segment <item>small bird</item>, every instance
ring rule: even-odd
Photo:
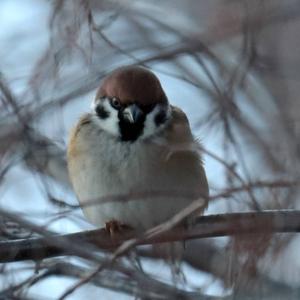
[[[194,215],[201,214],[208,204],[208,185],[200,154],[198,145],[191,132],[188,120],[185,114],[177,107],[170,105],[158,78],[146,68],[134,66],[129,66],[116,69],[105,78],[97,93],[92,105],[91,112],[83,115],[72,131],[68,146],[68,165],[69,175],[75,192],[86,216],[90,222],[97,226],[104,226],[111,234],[125,226],[138,230],[146,230],[168,220],[196,200],[202,201],[203,205]]]

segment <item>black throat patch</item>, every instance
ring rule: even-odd
[[[123,114],[119,112],[118,116],[119,118],[119,126],[121,138],[122,141],[128,141],[133,142],[137,140],[143,133],[146,116],[145,115],[136,122],[135,123],[131,123],[124,119]]]

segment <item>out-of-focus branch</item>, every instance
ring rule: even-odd
[[[27,259],[32,259],[37,260],[49,257],[63,255],[78,255],[86,258],[86,251],[82,252],[82,248],[74,247],[74,245],[83,245],[86,250],[90,251],[91,259],[95,258],[94,251],[99,248],[111,251],[127,240],[132,238],[137,239],[136,244],[152,244],[157,243],[217,236],[229,235],[266,234],[281,232],[299,232],[300,228],[300,211],[269,211],[249,213],[239,213],[198,217],[195,227],[188,229],[181,229],[177,228],[170,230],[149,238],[142,237],[129,230],[125,231],[120,235],[116,235],[113,240],[104,229],[94,230],[72,234],[58,236],[51,236],[47,233],[46,237],[8,242],[0,242],[0,258],[1,262],[17,261]],[[290,295],[292,299],[296,299],[297,291],[282,284],[278,284],[266,278],[260,277],[250,278],[243,270],[238,270],[240,274],[234,299],[252,299],[247,293],[250,291],[255,297],[259,295],[260,299],[279,299],[284,295]],[[194,261],[196,256],[194,251],[195,247],[190,248],[188,247],[185,252],[183,259],[198,268],[209,272],[212,270],[207,266],[199,266],[199,260]],[[225,253],[215,256],[216,249],[210,245],[206,247],[201,247],[201,255],[205,255],[205,249],[210,253],[207,254],[208,262],[216,256],[222,266],[222,260],[227,261],[229,258]],[[224,268],[212,274],[225,280],[224,272]],[[192,294],[185,294],[186,299],[198,299],[197,296]],[[35,227],[29,229],[43,234],[44,229]],[[58,271],[59,275],[71,275],[66,273]],[[179,291],[174,291],[170,294],[177,295]],[[4,213],[5,217],[9,218],[10,214]],[[232,299],[230,296],[221,299]],[[13,221],[16,221],[18,217],[13,217]],[[26,222],[21,222],[23,226],[26,226]],[[239,265],[235,265],[235,269],[238,269]],[[209,297],[204,299],[215,299]],[[165,292],[169,294],[170,290]],[[104,283],[99,282],[100,285]]]
[[[279,211],[274,211],[270,211],[243,213],[236,213],[213,215],[199,217],[196,223],[193,227],[188,229],[182,228],[175,228],[149,237],[140,235],[131,230],[124,230],[121,234],[117,234],[113,240],[104,229],[100,229],[70,234],[55,236],[55,245],[49,237],[22,240],[18,240],[6,242],[0,242],[0,262],[10,262],[29,259],[41,259],[53,256],[77,254],[72,247],[67,247],[68,243],[80,245],[84,243],[92,244],[104,250],[112,250],[121,245],[124,241],[135,238],[137,239],[136,245],[140,245],[162,243],[208,237],[214,237],[232,235],[292,232],[300,232],[300,211],[285,210]],[[63,247],[59,245],[61,239]],[[10,217],[6,213],[5,217]]]
[[[236,19],[235,22],[227,23],[225,27],[224,24],[215,24],[215,27],[217,30],[208,31],[201,35],[194,38],[194,44],[190,38],[190,42],[188,45],[185,43],[176,47],[171,47],[163,51],[158,54],[143,60],[143,63],[151,62],[157,60],[163,60],[170,59],[182,54],[187,53],[193,53],[199,51],[201,52],[204,44],[206,47],[213,46],[221,42],[234,37],[242,33],[241,28],[239,22],[242,20]],[[296,18],[299,18],[300,13],[300,9],[297,1],[293,1],[288,5],[277,5],[274,7],[271,6],[265,13],[265,19],[262,25],[260,21],[261,15],[254,13],[248,16],[248,21],[249,25],[254,29],[258,26],[268,26],[288,20],[290,21]]]
[[[148,285],[144,286],[142,290],[133,282],[121,276],[112,275],[107,272],[101,272],[91,279],[90,283],[96,286],[114,290],[115,291],[119,291],[129,295],[134,295],[137,297],[148,297],[152,299],[172,299],[181,299],[214,300],[249,300],[256,296],[261,295],[260,299],[281,299],[280,296],[288,294],[278,294],[278,290],[270,291],[269,292],[268,296],[266,292],[262,293],[256,289],[251,295],[244,292],[237,294],[220,297],[204,295],[199,293],[183,291],[185,290],[175,289],[171,286],[165,283],[160,282],[152,278]],[[89,270],[83,267],[70,263],[58,262],[53,264],[42,264],[41,266],[44,270],[31,281],[31,285],[32,285],[50,276],[65,276],[80,279],[84,278],[89,272]],[[297,294],[294,290],[294,292],[289,299],[297,299]]]
[[[232,250],[215,245],[206,239],[200,240],[192,240],[186,243],[186,247],[182,259],[194,268],[210,274],[220,279],[226,287],[232,287],[234,297],[233,299],[260,299],[297,299],[300,293],[299,289],[292,287],[280,282],[275,281],[259,273],[251,274],[236,260],[232,264]],[[164,252],[163,248],[152,250],[154,249],[142,247],[137,250],[139,256],[157,259],[161,258],[165,259],[168,254]]]
[[[240,28],[235,22],[223,26],[217,23],[215,28],[211,29],[209,28],[206,32],[177,44],[170,47],[159,49],[159,53],[155,53],[139,60],[139,64],[149,64],[158,61],[172,59],[177,56],[188,53],[201,52],[207,53],[207,48],[215,46],[221,43],[242,33]],[[93,74],[91,78],[86,78],[76,81],[76,84],[70,85],[72,90],[66,91],[64,95],[56,97],[46,104],[43,100],[40,108],[34,107],[34,111],[28,113],[27,120],[29,125],[31,121],[30,115],[33,119],[41,114],[46,112],[51,108],[65,104],[70,100],[87,93],[98,86],[100,80],[106,73],[106,71]],[[266,12],[263,24],[256,19],[261,16],[254,13],[248,17],[249,26],[268,26],[280,22],[294,19],[300,15],[299,7],[297,1],[290,1],[289,5],[270,5],[270,7]],[[2,123],[1,128],[0,140],[5,141],[5,143],[1,143],[0,154],[10,146],[19,150],[17,146],[19,142],[24,140],[23,134],[24,130],[20,123],[20,117],[16,122]],[[47,159],[46,167],[43,165],[45,173],[61,181],[65,184],[68,181],[66,173],[62,171],[61,165],[61,161],[53,159],[56,155],[52,155],[52,151],[45,151],[45,156]],[[1,89],[10,106],[19,102],[14,97],[10,92],[7,86],[2,84]],[[31,149],[25,149],[28,158],[27,162],[31,166],[39,167],[40,161],[45,162],[41,157],[33,160],[33,154]],[[38,133],[34,132],[32,135],[38,143]],[[56,153],[57,156],[63,157],[63,155]],[[22,115],[19,109],[18,114]],[[239,18],[235,21],[239,23]],[[59,173],[64,175],[57,176]],[[44,154],[40,151],[41,156]],[[24,150],[22,146],[20,150]],[[101,59],[101,64],[104,62]]]
[[[19,222],[22,226],[26,227],[37,233],[44,235],[44,238],[40,240],[45,251],[48,252],[48,257],[54,256],[52,250],[56,249],[60,251],[60,255],[66,254],[73,255],[87,259],[94,264],[98,264],[101,268],[102,272],[104,270],[116,271],[131,279],[136,285],[141,290],[147,289],[146,294],[154,291],[161,295],[160,299],[201,299],[205,300],[210,299],[216,299],[213,297],[203,295],[203,297],[198,293],[186,292],[175,287],[164,284],[152,278],[137,270],[127,266],[120,262],[110,260],[102,257],[94,252],[97,248],[92,245],[92,241],[95,236],[90,239],[91,231],[85,238],[85,232],[80,240],[80,236],[72,235],[64,235],[58,236],[46,230],[42,227],[38,226],[15,215],[4,211],[0,211],[2,216],[15,222]],[[29,248],[36,245],[31,244],[32,240],[28,239],[26,240],[22,240],[25,251],[28,250],[32,253]],[[37,260],[47,257],[47,256],[40,257],[40,251],[44,250],[41,248],[35,247],[34,251],[37,255],[32,257],[32,259]],[[19,250],[15,247],[11,247],[6,254],[10,257],[14,256]],[[132,289],[131,295],[137,293],[136,289]],[[36,239],[36,244],[39,245],[39,239]],[[107,232],[105,237],[108,239]],[[94,233],[98,234],[99,230]],[[110,241],[110,247],[112,245]]]
[[[56,144],[29,127],[26,128],[26,135],[24,136],[25,129],[20,126],[20,124],[17,125],[12,122],[9,122],[1,125],[0,141],[6,141],[0,144],[0,154],[4,154],[9,150],[9,154],[19,158],[23,158],[28,167],[37,171],[54,179],[59,183],[65,186],[69,186],[69,182],[66,165],[65,151]],[[10,150],[14,147],[14,151]]]
[[[123,275],[113,273],[108,270],[100,272],[89,281],[89,283],[95,286],[113,290],[144,299],[150,299],[165,300],[169,299],[206,300],[217,300],[220,298],[216,297],[203,295],[198,292],[191,292],[180,289],[152,278],[143,278],[145,281],[141,288],[138,283],[130,278],[128,278]],[[0,299],[2,295],[8,298],[13,295],[15,290],[21,286],[28,285],[32,286],[52,276],[61,276],[79,279],[84,279],[89,273],[90,269],[71,263],[61,262],[47,263],[48,262],[41,264],[39,274],[36,274],[30,281],[26,281],[15,287],[13,286],[5,290],[0,293]]]

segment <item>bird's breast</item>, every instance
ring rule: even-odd
[[[171,156],[167,147],[163,147],[156,144],[144,142],[120,142],[100,132],[89,136],[83,135],[84,141],[78,140],[75,144],[73,154],[68,158],[71,177],[74,189],[88,218],[95,224],[101,225],[107,220],[114,218],[135,226],[145,222],[144,227],[149,227],[166,219],[189,204],[195,197],[194,193],[201,185],[201,181],[206,180],[202,173],[200,163],[195,155],[176,154]]]

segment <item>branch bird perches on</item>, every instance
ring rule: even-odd
[[[43,236],[39,238],[23,239],[11,241],[4,241],[0,242],[0,261],[1,263],[25,260],[37,260],[55,256],[72,255],[83,257],[86,255],[81,251],[78,251],[78,246],[83,244],[90,245],[92,250],[100,249],[111,251],[115,250],[125,242],[133,241],[132,246],[141,245],[163,243],[184,240],[235,235],[258,234],[266,233],[271,234],[287,232],[300,232],[300,211],[288,210],[272,210],[268,211],[239,213],[234,213],[211,215],[199,217],[192,228],[175,228],[164,230],[152,235],[147,234],[139,235],[133,230],[124,230],[122,234],[118,234],[112,239],[105,229],[99,229],[69,234],[59,235],[51,233],[12,214],[5,212],[0,212],[4,217],[16,222],[23,226]]]

